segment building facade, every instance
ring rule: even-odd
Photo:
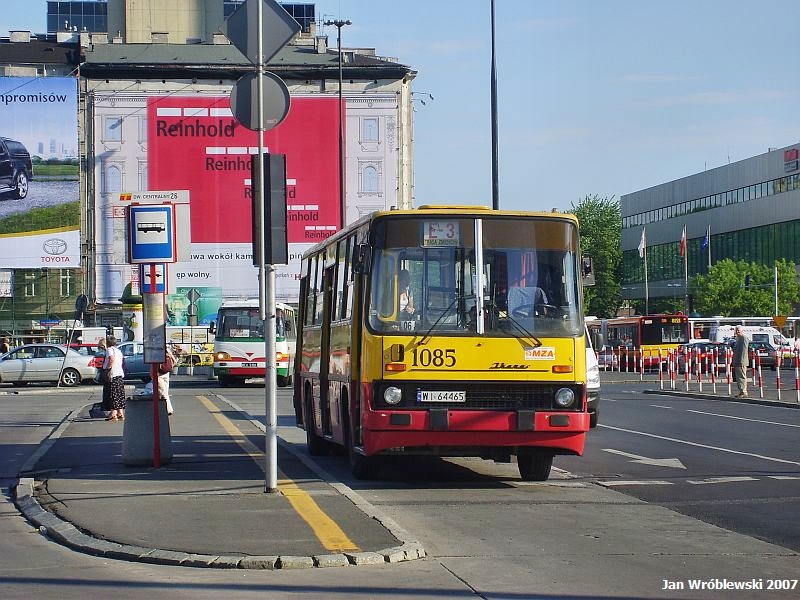
[[[629,194],[621,196],[622,244],[624,268],[623,299],[641,299],[645,297],[645,262],[640,255],[639,247],[645,231],[647,259],[647,291],[650,298],[683,297],[686,293],[685,278],[707,273],[710,265],[724,259],[741,260],[773,266],[775,260],[786,259],[800,265],[800,142],[784,148],[772,149],[763,154]],[[686,233],[686,268],[680,249],[684,226]]]
[[[68,318],[77,295],[86,294],[90,299],[89,324],[121,326],[123,300],[138,295],[139,273],[127,263],[124,212],[132,197],[172,190],[190,198],[192,240],[191,255],[169,268],[168,312],[172,325],[203,324],[211,321],[221,300],[258,295],[257,273],[251,259],[250,166],[258,146],[257,135],[233,119],[229,96],[238,79],[256,69],[227,39],[206,21],[197,20],[195,28],[181,29],[179,44],[138,22],[135,35],[149,43],[126,43],[129,29],[119,33],[61,32],[45,39],[16,34],[0,43],[0,67],[6,76],[50,73],[53,65],[41,64],[42,57],[54,58],[42,45],[68,49],[60,72],[77,82],[80,167],[80,264],[68,271],[74,278],[60,287],[71,291],[57,315]],[[382,58],[369,49],[343,49],[341,104],[338,83],[340,55],[316,32],[312,16],[309,27],[278,53],[266,68],[284,81],[292,103],[285,122],[264,134],[267,150],[287,155],[287,214],[290,261],[277,267],[277,300],[296,303],[300,257],[307,248],[336,231],[343,220],[348,223],[373,210],[411,207],[413,186],[411,85],[416,72],[392,59]],[[13,292],[13,301],[0,306],[0,331],[11,331],[22,315],[29,336],[37,335],[36,323],[54,310],[20,303],[20,292],[30,277],[22,269],[0,272]],[[339,200],[338,134],[340,113],[344,136],[345,202]],[[209,3],[205,0],[195,0],[197,8]]]

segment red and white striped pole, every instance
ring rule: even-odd
[[[726,348],[725,353],[725,359],[726,375],[729,397],[732,393],[732,389],[731,385],[732,381],[731,374],[731,363],[732,351],[730,348]]]
[[[698,384],[699,388],[699,392],[703,392],[703,378],[702,380],[703,368],[702,357],[701,357],[699,349],[695,349],[695,363],[696,367]]]
[[[758,384],[759,386],[760,398],[764,398],[763,379],[761,365],[761,360],[760,356],[756,353],[758,373]]]
[[[712,361],[710,368],[711,369],[710,374],[713,394],[714,393],[715,395],[717,391],[716,386],[717,364],[718,357],[718,353],[717,348],[713,348],[711,353]]]
[[[777,398],[779,402],[781,399],[781,374],[780,376],[782,357],[782,352],[779,359],[776,351],[776,378]]]
[[[692,355],[691,350],[687,348],[685,355],[684,363],[685,373],[685,382],[686,390],[688,393],[690,386],[691,375],[692,367]]]
[[[638,353],[639,351],[639,365],[640,381],[643,381],[644,375],[644,351],[645,350],[640,347]]]
[[[796,396],[796,400],[799,405],[800,403],[800,352],[795,351],[795,376]]]

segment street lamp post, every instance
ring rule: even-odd
[[[327,26],[332,25],[337,27],[338,74],[338,100],[339,122],[338,132],[339,142],[338,158],[339,162],[339,190],[340,212],[340,227],[344,229],[346,222],[345,189],[344,147],[343,116],[343,95],[342,88],[343,86],[341,32],[342,27],[352,24],[350,20],[339,20],[326,20],[323,25]]]

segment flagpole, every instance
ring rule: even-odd
[[[707,236],[708,258],[708,267],[710,271],[710,269],[712,265],[711,246],[711,232],[710,234],[711,228],[709,223],[707,230]]]
[[[687,316],[689,313],[688,290],[688,244],[687,242],[683,257],[684,259],[684,278],[685,300],[685,307]]]
[[[649,315],[649,296],[648,273],[647,250],[647,246],[645,242],[644,251],[644,271],[645,293],[645,315]]]

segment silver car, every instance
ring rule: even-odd
[[[14,349],[0,357],[0,383],[10,383],[16,386],[21,386],[34,382],[52,382],[69,387],[77,385],[84,381],[93,383],[96,371],[94,364],[94,357],[80,354],[74,350],[58,344],[27,344]]]

